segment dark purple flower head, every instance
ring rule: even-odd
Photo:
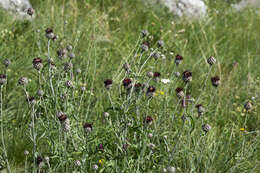
[[[42,59],[39,57],[33,59],[33,64],[40,63],[42,63]]]
[[[212,77],[211,80],[213,86],[218,87],[220,83],[220,79],[219,76],[214,76],[216,77]]]
[[[53,29],[52,28],[48,28],[45,30],[46,34],[48,34],[53,33]]]
[[[147,96],[152,97],[155,95],[156,88],[152,86],[149,86],[147,89]]]
[[[106,79],[104,82],[105,88],[110,89],[112,85],[113,81],[110,79]]]
[[[182,88],[179,87],[175,89],[177,97],[179,98],[183,98],[184,97],[184,93],[183,88]]]
[[[4,74],[0,74],[0,78],[2,79],[6,79],[6,75]]]
[[[153,75],[154,78],[156,78],[160,77],[161,74],[158,72],[154,72]]]
[[[31,96],[29,96],[27,101],[28,101],[29,104],[35,104],[36,102],[36,101],[35,97]]]
[[[39,166],[42,165],[43,161],[43,158],[41,156],[37,156],[36,161],[37,166],[41,167]]]
[[[94,126],[90,123],[85,123],[83,126],[84,129],[88,129],[92,130],[93,127],[91,126]]]
[[[132,80],[129,78],[127,78],[123,80],[123,86],[127,89],[131,88],[131,86]]]
[[[187,70],[183,72],[183,80],[186,84],[187,83],[192,81],[192,72],[188,70]]]
[[[58,118],[60,122],[64,122],[67,118],[67,115],[63,113],[64,114],[61,114]]]
[[[33,15],[35,11],[34,10],[34,9],[30,7],[30,8],[27,9],[27,14],[31,16]]]
[[[216,59],[212,56],[210,56],[207,60],[208,64],[211,65],[215,64],[216,63]]]
[[[152,123],[153,119],[151,116],[146,116],[144,120],[145,125],[146,124],[150,124],[149,125]]]
[[[175,58],[175,64],[178,65],[182,63],[183,59],[183,57],[181,55],[177,54]]]
[[[103,152],[104,152],[104,148],[103,144],[99,144],[98,149]]]
[[[144,87],[144,85],[140,83],[136,83],[134,87],[135,91],[137,92],[141,91]]]

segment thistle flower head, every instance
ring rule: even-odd
[[[175,63],[177,66],[182,63],[183,59],[183,57],[181,55],[177,54],[175,58]]]
[[[4,59],[3,61],[3,65],[4,64],[6,68],[11,64],[11,61],[8,59]]]
[[[132,80],[129,78],[125,78],[122,83],[123,83],[123,86],[127,89],[131,88],[132,86]]]
[[[187,70],[183,72],[183,80],[186,84],[187,83],[192,81],[192,72],[188,70]]]
[[[34,58],[32,63],[34,68],[37,70],[39,70],[43,67],[42,60],[40,57],[36,57],[38,58]]]
[[[183,88],[178,87],[178,88],[175,89],[176,93],[176,96],[179,98],[183,98],[185,94],[184,93]]]
[[[47,28],[45,31],[46,34],[44,35],[49,39],[53,39],[55,36],[53,32],[53,29],[51,28]]]
[[[21,85],[26,86],[28,83],[28,78],[24,77],[22,77],[18,80],[18,84]]]
[[[251,102],[249,101],[247,101],[244,105],[244,107],[247,111],[251,109],[253,106]]]
[[[164,41],[162,40],[158,40],[157,43],[157,45],[159,48],[164,47]]]
[[[216,59],[212,56],[210,56],[207,60],[207,61],[210,66],[216,63]]]
[[[69,71],[73,68],[73,64],[70,62],[68,62],[64,64],[64,71],[68,72]]]
[[[149,86],[147,89],[147,96],[152,97],[155,95],[156,88],[152,86]]]
[[[148,36],[149,34],[150,33],[146,30],[142,30],[141,33],[141,34],[143,38]]]
[[[69,88],[73,88],[74,86],[72,81],[71,80],[67,80],[69,81],[66,81],[66,86]]]
[[[113,83],[112,79],[107,79],[104,81],[104,85],[106,89],[110,89],[112,87],[112,83]]]
[[[90,133],[92,131],[93,125],[90,123],[87,123],[83,124],[83,127],[86,133]]]
[[[218,87],[220,84],[220,80],[219,76],[214,76],[216,77],[212,77],[211,80],[212,84],[214,87]]]
[[[208,124],[203,124],[202,126],[202,130],[206,133],[210,131],[211,130],[211,126]]]
[[[40,169],[43,165],[43,158],[41,156],[37,156],[36,160],[36,164]]]
[[[98,147],[99,150],[103,152],[104,152],[104,148],[103,144],[99,144]]]
[[[30,17],[31,16],[35,13],[34,9],[30,7],[30,8],[27,9],[27,13]]]
[[[154,72],[153,75],[154,78],[159,78],[161,74],[158,72]]]
[[[0,74],[0,86],[5,84],[7,80],[6,75],[4,74]]]
[[[36,104],[36,100],[35,97],[31,96],[30,95],[27,99],[28,103],[32,105]]]
[[[205,109],[202,104],[200,104],[196,105],[196,106],[198,114],[199,117],[204,114],[205,110]]]
[[[144,123],[150,125],[152,124],[153,118],[150,116],[146,116],[144,120]]]

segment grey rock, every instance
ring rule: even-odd
[[[260,8],[260,0],[242,0],[242,1],[236,4],[232,5],[232,6],[234,9],[239,11],[244,9],[247,8],[253,8],[251,7],[256,8]]]
[[[195,20],[201,19],[207,16],[207,7],[205,3],[201,0],[149,0],[152,1],[154,3],[159,3],[164,5],[169,8],[170,11],[175,15],[181,18],[192,19],[197,19]]]
[[[27,10],[30,8],[32,8],[32,6],[29,1],[30,0],[0,0],[0,8],[1,8],[9,12],[14,15],[15,19],[22,20],[33,20],[35,16],[35,14],[31,16],[27,14]]]

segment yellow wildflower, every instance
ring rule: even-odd
[[[240,131],[245,131],[245,128],[240,128]]]
[[[97,162],[101,165],[105,164],[104,163],[104,159],[101,159]]]

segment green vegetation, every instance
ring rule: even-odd
[[[12,172],[35,172],[40,167],[43,172],[95,172],[95,165],[98,166],[96,172],[158,172],[170,166],[176,167],[176,172],[224,172],[255,173],[260,172],[260,119],[259,114],[260,74],[260,10],[250,9],[240,12],[232,11],[229,3],[221,1],[209,2],[208,18],[199,22],[176,19],[162,6],[146,6],[138,0],[31,0],[37,14],[34,22],[17,21],[1,10],[0,15],[0,60],[10,59],[11,63],[7,68],[1,63],[0,74],[6,74],[7,82],[1,86],[1,118],[0,168],[5,172],[9,162]],[[122,80],[131,78],[132,85],[138,83],[147,84],[136,93],[135,87],[122,86]],[[51,28],[58,37],[57,41],[48,40],[45,35],[46,28]],[[185,83],[182,78],[185,70],[192,71],[192,81]],[[76,57],[72,58],[57,55],[57,51],[62,50],[69,45],[73,46],[71,50],[65,51],[66,55]],[[33,68],[39,65],[32,60],[38,56],[43,60],[40,72]],[[212,86],[210,79],[219,75],[221,83],[218,87]],[[159,80],[149,78],[146,72],[160,72]],[[179,86],[187,97],[177,98],[175,90]],[[106,89],[103,82],[107,79],[112,79],[113,83],[111,89]],[[150,51],[142,51],[140,47],[145,41],[149,42]],[[22,76],[29,79],[28,85],[22,85],[17,82]],[[202,104],[205,110],[203,115],[198,116],[197,104]],[[148,86],[154,86],[156,90],[151,97],[147,96]],[[184,57],[181,65],[176,65],[175,58],[178,54]],[[216,63],[210,67],[206,60],[211,56],[215,57]],[[149,30],[149,36],[142,38],[141,30]],[[164,46],[157,48],[158,40],[164,40]],[[130,66],[130,70],[126,72],[123,66],[127,62]],[[160,56],[157,60],[150,54],[159,52]],[[170,83],[163,83],[160,79],[169,79]],[[43,97],[39,95],[38,90],[44,91]],[[56,68],[52,68],[50,60],[55,64]],[[183,102],[187,103],[185,107],[181,106]],[[178,71],[180,76],[175,76]],[[25,155],[26,150],[29,154]]]

